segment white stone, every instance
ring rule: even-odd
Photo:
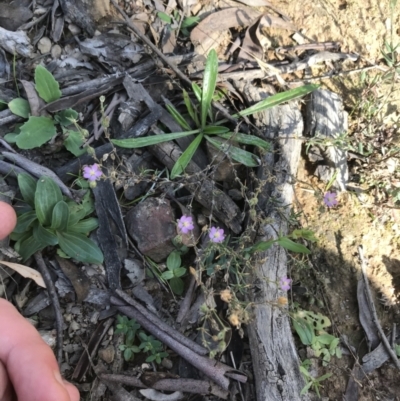
[[[52,44],[49,38],[45,37],[42,37],[39,41],[37,46],[39,51],[42,53],[40,54],[46,54],[50,52],[52,45]]]

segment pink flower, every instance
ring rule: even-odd
[[[209,237],[211,241],[215,243],[219,243],[223,242],[225,238],[224,231],[225,230],[218,228],[220,227],[211,227],[209,234]]]
[[[287,291],[291,288],[291,284],[292,280],[286,277],[282,277],[280,280],[280,286],[283,291]]]
[[[325,193],[323,200],[325,205],[330,208],[338,205],[337,194],[332,192],[329,192],[329,191]]]
[[[103,174],[99,165],[98,164],[94,164],[90,166],[85,166],[83,169],[83,177],[89,181],[95,181],[99,180],[102,175]]]
[[[192,217],[190,216],[183,215],[178,221],[178,225],[179,231],[183,233],[183,234],[187,234],[189,231],[193,230],[194,226]]]

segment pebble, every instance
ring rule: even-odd
[[[53,59],[57,59],[61,56],[62,52],[62,48],[58,45],[57,44],[53,46],[51,50],[51,55]]]
[[[77,35],[81,33],[81,29],[77,26],[73,24],[69,24],[68,28],[70,32],[74,35]]]
[[[39,51],[42,53],[40,54],[46,54],[50,52],[52,45],[52,44],[49,38],[45,37],[42,37],[39,41],[37,46]]]

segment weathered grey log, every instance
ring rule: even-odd
[[[319,166],[315,173],[319,178],[325,181],[329,181],[337,170],[336,180],[334,186],[337,190],[345,191],[348,179],[347,152],[341,148],[339,144],[335,146],[331,144],[341,135],[347,132],[348,126],[348,114],[344,109],[342,100],[338,95],[330,91],[320,89],[311,93],[309,101],[307,103],[307,116],[305,133],[315,138],[319,138],[322,143],[315,146],[321,153],[329,169]]]
[[[297,401],[309,399],[307,395],[299,396],[305,384],[299,370],[300,364],[290,326],[290,319],[285,311],[275,306],[278,297],[287,295],[275,284],[282,277],[287,276],[287,254],[283,248],[275,245],[260,256],[260,261],[255,264],[251,277],[252,291],[248,294],[251,302],[254,302],[254,320],[248,327],[256,386],[257,401]],[[292,137],[303,135],[303,120],[297,102],[277,107],[258,114],[256,123],[267,139],[273,140],[276,136],[289,138],[274,141],[273,152],[266,154],[263,158],[263,164],[258,171],[258,178],[264,187],[260,197],[258,205],[269,223],[260,227],[260,239],[273,239],[288,232],[288,218],[293,197],[293,184],[300,155],[301,141]],[[244,89],[244,95],[250,103],[255,103],[266,96],[255,88],[249,86]]]

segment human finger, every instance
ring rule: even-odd
[[[4,239],[4,238],[12,232],[16,224],[17,219],[16,214],[14,210],[11,206],[4,202],[0,202],[0,240]]]

